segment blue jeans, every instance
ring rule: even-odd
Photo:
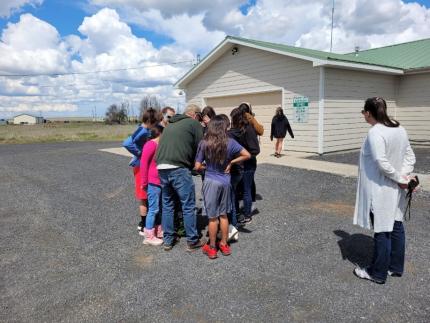
[[[183,168],[176,168],[174,169],[169,169],[159,170],[159,175],[161,180],[162,190],[162,223],[164,234],[164,243],[167,245],[172,245],[175,237],[174,226],[175,192],[176,193],[181,203],[185,230],[188,243],[194,243],[198,241],[197,223],[195,211],[195,187],[190,170]]]
[[[146,223],[145,228],[149,230],[154,228],[154,223],[155,225],[156,218],[159,214],[160,208],[160,203],[161,187],[156,185],[150,184],[149,184],[147,189],[148,201],[148,212],[146,218]]]
[[[229,215],[229,223],[236,227],[238,222],[237,215],[239,211],[239,201],[236,197],[236,191],[240,182],[241,182],[243,175],[242,171],[239,172],[231,174],[231,188],[232,186],[231,192],[232,206],[232,210],[230,214]]]
[[[243,195],[244,209],[244,213],[245,217],[251,217],[252,201],[252,187],[254,179],[254,177],[256,169],[256,157],[252,155],[251,159],[244,162],[243,183]]]
[[[372,265],[368,270],[368,273],[374,278],[380,280],[385,281],[387,277],[387,271],[389,270],[396,273],[402,274],[404,270],[405,248],[405,233],[403,223],[399,221],[395,221],[392,232],[382,232],[374,234],[374,253]]]

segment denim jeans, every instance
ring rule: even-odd
[[[160,206],[161,187],[157,185],[149,184],[147,189],[148,201],[148,212],[146,218],[146,223],[145,228],[149,230],[154,228],[156,217],[159,216]]]
[[[195,210],[195,187],[190,170],[183,168],[177,168],[173,169],[169,169],[159,170],[159,175],[161,180],[162,190],[162,223],[164,234],[164,243],[167,245],[172,245],[174,241],[174,220],[175,198],[175,192],[177,195],[181,203],[185,230],[188,243],[194,243],[198,241],[197,224]]]
[[[244,209],[244,213],[245,217],[251,217],[252,201],[252,187],[254,180],[254,176],[256,169],[256,157],[252,155],[251,159],[244,162],[243,183],[243,195]]]
[[[405,233],[403,223],[399,221],[395,221],[392,232],[382,232],[374,234],[374,253],[372,265],[368,270],[368,272],[373,278],[385,281],[387,277],[387,271],[389,270],[396,273],[402,274],[404,270],[405,248]]]
[[[231,185],[232,189],[231,190],[232,208],[231,212],[229,215],[229,223],[236,227],[237,225],[238,220],[237,215],[239,211],[239,201],[236,197],[236,191],[240,182],[241,182],[243,176],[243,172],[242,171],[231,174]]]

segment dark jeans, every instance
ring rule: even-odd
[[[243,195],[244,209],[244,213],[245,217],[251,217],[252,199],[252,188],[254,180],[254,177],[256,169],[256,157],[252,155],[251,159],[248,160],[244,162],[243,181]]]
[[[374,253],[372,265],[368,270],[368,273],[374,278],[380,280],[385,281],[387,277],[387,271],[389,270],[396,273],[402,274],[404,270],[405,248],[405,233],[403,223],[399,221],[395,221],[392,232],[383,232],[374,234]]]
[[[232,209],[230,214],[229,215],[229,223],[236,227],[237,225],[238,220],[237,215],[239,211],[239,200],[237,197],[237,190],[243,176],[243,171],[239,171],[231,174],[231,187],[232,187],[231,191]]]
[[[164,242],[167,246],[173,244],[175,233],[174,228],[175,194],[178,196],[182,206],[182,210],[185,230],[188,243],[194,243],[198,241],[197,224],[195,210],[195,187],[190,170],[183,168],[177,168],[175,169],[171,169],[159,170],[159,174],[162,187],[162,223],[164,234]]]

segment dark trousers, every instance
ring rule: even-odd
[[[395,221],[392,232],[382,232],[374,234],[374,255],[372,264],[368,271],[371,276],[376,279],[385,281],[387,277],[387,271],[389,270],[396,273],[402,274],[404,270],[405,248],[405,233],[403,223],[399,221]]]
[[[237,195],[238,188],[243,176],[243,171],[239,171],[231,174],[231,191],[232,209],[230,214],[229,215],[229,223],[236,227],[237,225],[238,220],[242,220],[237,218],[237,216],[239,212],[239,201]]]

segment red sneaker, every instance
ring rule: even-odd
[[[203,253],[207,255],[209,259],[214,259],[218,257],[217,254],[217,250],[216,248],[212,248],[209,244],[205,244],[202,248]]]
[[[231,255],[231,249],[228,244],[223,245],[220,243],[219,242],[218,246],[222,254],[225,256]]]

